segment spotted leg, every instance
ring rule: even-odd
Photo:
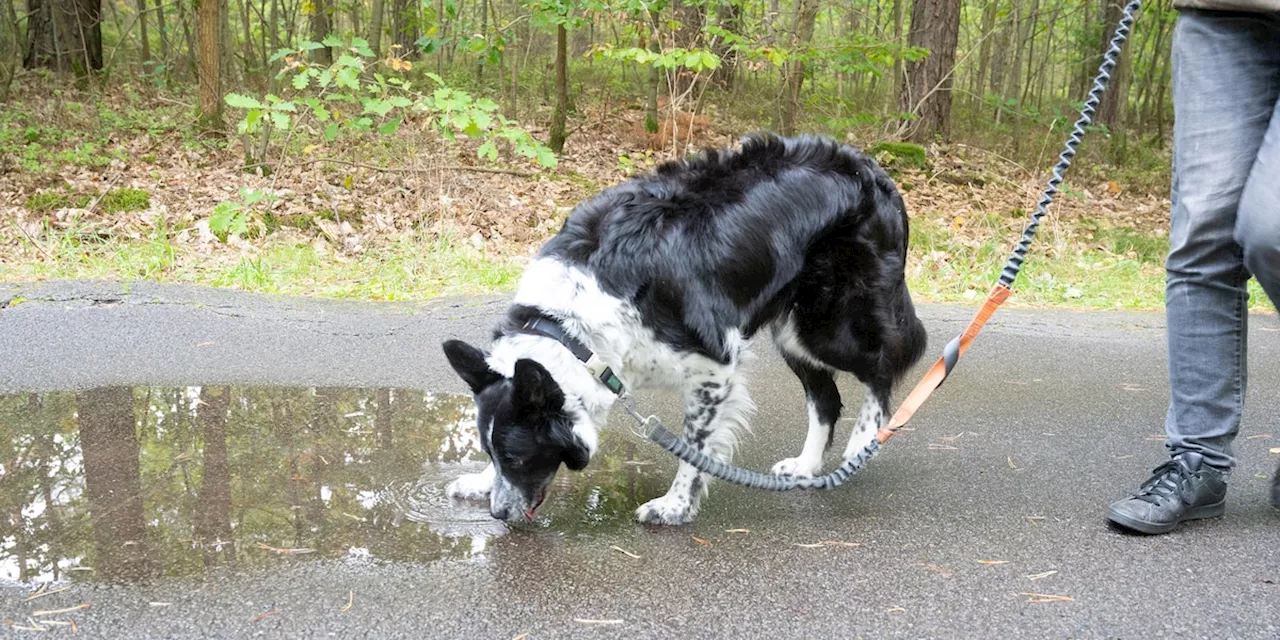
[[[890,394],[888,385],[877,385],[873,384],[867,386],[867,394],[851,433],[849,442],[843,455],[846,459],[855,456],[869,445],[877,436],[878,431],[884,427],[889,416],[889,408]]]
[[[684,439],[700,451],[726,462],[731,459],[738,431],[746,428],[748,416],[754,409],[743,378],[733,365],[723,365],[707,360],[700,366],[690,368],[684,393],[685,404]],[[637,509],[636,516],[640,522],[650,524],[676,525],[692,522],[698,511],[701,498],[706,494],[709,477],[685,462],[681,462],[675,478],[667,494],[643,504]]]

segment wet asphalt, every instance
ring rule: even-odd
[[[1280,447],[1280,324],[1274,316],[1254,316],[1250,338],[1250,388],[1226,515],[1157,538],[1126,535],[1104,525],[1102,511],[1162,461],[1161,427],[1167,396],[1162,315],[1145,313],[1078,313],[1005,309],[996,315],[951,379],[864,471],[835,492],[772,494],[715,484],[695,525],[651,529],[618,519],[595,523],[558,512],[545,525],[482,536],[469,554],[417,561],[362,555],[281,557],[278,562],[183,573],[118,584],[81,577],[66,591],[24,603],[34,585],[0,581],[0,618],[14,622],[0,631],[13,637],[44,633],[20,630],[34,611],[91,605],[40,619],[75,619],[81,637],[171,637],[652,638],[901,637],[924,638],[1280,638],[1280,514],[1265,502]],[[379,305],[282,299],[189,287],[103,283],[0,285],[0,394],[81,390],[110,385],[193,385],[393,387],[455,393],[463,390],[439,352],[439,341],[454,337],[482,342],[505,303],[497,297]],[[798,451],[806,425],[801,387],[764,343],[750,373],[758,413],[736,461],[759,470]],[[646,470],[634,501],[661,494],[675,464],[655,447],[633,443],[618,412],[608,442]],[[931,336],[930,355],[964,327],[973,309],[927,306],[920,310]],[[642,401],[674,420],[673,399],[649,395]],[[842,381],[847,406],[860,401],[855,383]],[[547,506],[565,511],[582,507],[571,501]],[[557,517],[574,520],[576,526],[556,527]],[[49,634],[71,633],[68,626],[49,627]]]

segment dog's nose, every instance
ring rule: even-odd
[[[508,515],[508,510],[506,507],[502,507],[490,506],[490,512],[492,517],[499,520],[506,520]]]

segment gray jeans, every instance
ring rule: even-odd
[[[1171,226],[1166,298],[1171,399],[1166,421],[1167,445],[1173,455],[1190,451],[1203,454],[1210,465],[1228,471],[1235,463],[1230,444],[1239,430],[1246,386],[1248,279],[1252,273],[1272,301],[1280,304],[1280,15],[1187,11],[1180,15],[1173,38],[1172,60],[1175,115]]]

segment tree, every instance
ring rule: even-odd
[[[1123,115],[1123,108],[1127,101],[1129,84],[1131,51],[1134,47],[1130,46],[1124,48],[1111,79],[1098,107],[1095,123],[1106,127],[1115,132]],[[1104,54],[1110,47],[1110,42],[1114,35],[1116,27],[1123,13],[1124,2],[1120,0],[1102,0],[1105,29],[1102,40],[1101,50]]]
[[[85,482],[85,491],[93,521],[93,540],[98,555],[92,567],[107,580],[136,580],[150,573],[145,541],[146,533],[141,485],[140,448],[131,388],[126,387],[109,387],[89,390],[76,395]]]
[[[199,0],[198,24],[200,101],[199,122],[202,127],[211,130],[220,130],[222,126],[221,55],[220,21],[219,0]]]
[[[554,153],[561,154],[567,137],[566,128],[568,101],[567,56],[567,30],[562,21],[557,26],[555,68],[555,101],[548,145]]]
[[[819,7],[819,0],[797,0],[793,29],[791,56],[784,69],[785,78],[784,83],[785,96],[782,101],[779,128],[784,135],[794,135],[797,114],[800,109],[800,98],[805,72],[804,56],[806,51],[813,38],[815,23]]]
[[[906,78],[899,96],[899,106],[902,111],[916,115],[917,119],[908,126],[908,138],[917,141],[925,141],[939,134],[946,138],[950,132],[951,93],[959,31],[961,0],[915,0],[910,19],[909,44],[914,47],[923,47],[931,53],[922,60],[907,63]]]
[[[83,78],[93,71],[101,71],[104,62],[101,23],[102,0],[59,0],[55,6],[55,26],[57,33],[56,43],[60,54],[65,55],[66,62],[77,77]]]
[[[197,409],[197,421],[201,429],[203,442],[203,470],[201,486],[197,493],[194,534],[203,545],[203,556],[207,566],[220,564],[223,559],[234,562],[235,558],[235,547],[233,543],[231,479],[227,443],[227,419],[230,403],[230,390],[222,387],[201,387],[200,403]]]
[[[330,16],[331,11],[328,0],[313,0],[313,11],[311,17],[311,36],[313,41],[318,42],[324,41],[331,31]],[[323,46],[313,52],[315,62],[320,65],[327,66],[333,64],[333,57],[332,50],[327,46]]]
[[[55,30],[53,24],[53,4],[55,0],[27,0],[27,47],[24,57],[24,67],[30,69],[41,67],[59,66],[57,49],[54,39]]]

